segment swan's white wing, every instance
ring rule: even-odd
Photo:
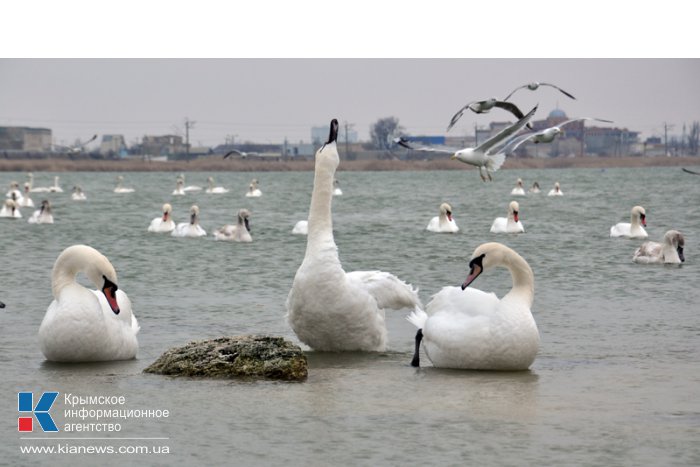
[[[399,279],[392,274],[381,271],[356,271],[345,274],[348,281],[367,290],[375,299],[379,308],[389,308],[394,309],[422,307],[417,291],[410,285]]]
[[[649,263],[662,262],[663,260],[662,244],[656,242],[648,241],[642,244],[635,252],[633,256],[633,261],[640,263]]]
[[[511,135],[513,135],[522,129],[532,117],[537,109],[536,105],[528,114],[512,125],[504,129],[475,148],[476,151],[481,151],[485,152],[498,145]]]

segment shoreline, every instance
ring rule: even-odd
[[[314,171],[314,160],[296,161],[225,160],[218,158],[208,157],[189,161],[162,162],[134,160],[104,160],[84,159],[80,160],[60,159],[8,159],[0,160],[0,172],[102,172],[123,172],[156,171],[168,172],[211,171],[256,172],[283,171]],[[501,169],[598,168],[670,167],[695,166],[700,165],[700,157],[696,156],[665,157],[661,156],[651,157],[632,156],[618,157],[606,157],[586,156],[567,158],[508,158]],[[474,170],[475,168],[459,162],[445,159],[427,161],[421,160],[410,161],[394,160],[341,160],[338,171],[415,171],[438,170]]]

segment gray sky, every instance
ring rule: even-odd
[[[531,81],[553,82],[575,96],[575,102],[552,88],[541,87],[538,91],[520,90],[511,98],[525,113],[539,102],[536,119],[541,119],[557,106],[571,117],[591,116],[613,120],[615,125],[642,132],[643,136],[662,135],[665,122],[672,126],[671,133],[680,134],[683,125],[700,119],[700,59],[0,59],[0,125],[52,127],[55,142],[71,142],[77,138],[85,139],[94,134],[125,134],[128,144],[146,134],[170,134],[183,130],[185,116],[197,122],[191,132],[192,144],[216,145],[223,142],[227,135],[235,135],[236,141],[272,142],[310,140],[310,126],[327,125],[332,117],[353,124],[362,139],[368,138],[370,124],[383,117],[396,116],[409,134],[443,135],[451,116],[467,101],[492,97],[503,98],[516,87]],[[449,134],[473,133],[474,124],[486,125],[491,121],[513,120],[509,114],[496,108],[486,115],[466,114]]]

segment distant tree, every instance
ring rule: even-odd
[[[370,127],[370,135],[373,146],[378,149],[390,149],[392,146],[392,139],[400,134],[404,130],[399,124],[398,118],[394,117],[388,117],[386,118],[381,118]]]
[[[697,156],[699,151],[700,135],[700,122],[696,121],[691,124],[690,130],[688,134],[688,147],[690,155]]]

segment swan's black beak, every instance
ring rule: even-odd
[[[118,286],[112,282],[103,275],[104,283],[102,291],[105,296],[110,307],[114,313],[118,315],[120,312],[119,306],[117,302],[116,295],[116,291],[118,290]]]
[[[245,228],[246,228],[249,233],[250,231],[250,227],[248,218],[244,218],[244,222]]]
[[[0,308],[4,308],[5,306],[6,305],[2,302],[0,302]]]
[[[330,124],[329,140],[325,144],[329,144],[337,141],[339,128],[339,124],[337,119],[333,119]]]
[[[685,261],[683,250],[683,248],[682,246],[678,246],[677,249],[677,251],[680,261],[683,262]]]
[[[469,274],[465,281],[461,286],[462,290],[466,289],[483,271],[483,267],[482,263],[485,253],[479,256],[472,259],[469,264],[470,268]]]

